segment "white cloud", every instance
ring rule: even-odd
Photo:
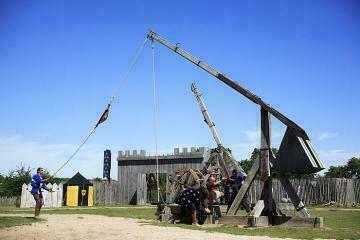
[[[70,156],[79,145],[74,144],[54,143],[50,143],[46,141],[36,140],[27,140],[20,136],[15,135],[13,136],[0,138],[0,173],[7,174],[10,169],[14,169],[22,164],[29,166],[34,169],[40,165],[51,172],[56,171]],[[78,153],[59,173],[59,177],[71,177],[79,170],[84,176],[89,178],[98,177],[102,177],[103,157],[104,146],[97,144],[85,144],[83,148]],[[113,158],[112,177],[117,178],[116,174],[117,170],[116,161],[116,154],[114,154]]]
[[[247,137],[249,141],[260,141],[260,129],[255,129],[257,130],[247,130],[243,131]],[[282,134],[284,133],[279,132],[281,131],[275,130],[273,129],[271,132],[271,136],[272,138],[277,140],[284,135]]]
[[[338,133],[334,132],[336,133],[327,132],[323,132],[318,135],[318,140],[320,141],[328,139],[334,138],[338,136]]]
[[[260,141],[260,129],[256,129],[258,130],[247,130],[243,132],[246,134],[246,135],[248,139],[248,140],[253,141]]]
[[[342,165],[346,164],[349,159],[353,157],[360,157],[360,152],[347,152],[343,150],[319,150],[318,153],[320,158],[323,162],[324,163],[326,168],[330,167],[332,165]]]
[[[247,142],[231,145],[229,147],[232,151],[233,155],[235,158],[235,159],[239,161],[246,158],[250,158],[252,151],[253,153],[254,148],[259,148],[259,144],[261,144],[257,141],[253,141],[251,142]]]

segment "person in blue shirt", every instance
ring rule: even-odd
[[[238,193],[241,186],[246,177],[244,176],[239,172],[235,169],[232,171],[232,175],[226,179],[227,183],[229,184],[232,190],[232,191],[228,202],[227,213],[235,198]],[[250,209],[250,205],[248,197],[248,192],[246,192],[241,203],[241,204],[244,208],[246,210],[247,214],[250,214],[251,210]]]
[[[42,193],[42,189],[52,192],[53,192],[53,190],[47,187],[42,177],[43,172],[43,168],[39,167],[37,170],[37,174],[35,174],[32,178],[31,184],[32,188],[31,193],[32,194],[34,198],[36,203],[35,208],[35,217],[39,217],[41,208],[44,202]]]

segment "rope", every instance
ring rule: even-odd
[[[97,123],[94,127],[93,129],[78,147],[74,152],[60,167],[55,173],[48,178],[44,180],[43,181],[43,182],[47,182],[51,180],[59,171],[65,167],[68,163],[79,151],[83,146],[95,132],[98,125],[102,123],[107,119],[109,111],[111,105],[115,100],[123,84],[128,78],[129,74],[133,69],[148,39],[146,37],[144,41],[137,49],[135,55],[132,60],[127,70],[120,80],[119,79],[119,84],[114,93],[114,94],[109,101],[106,108],[104,112]]]
[[[48,178],[44,180],[43,181],[43,182],[47,182],[51,180],[61,169],[65,167],[70,160],[76,155],[86,142],[87,142],[91,135],[95,133],[95,129],[97,128],[94,128],[90,133],[78,147],[72,155],[61,165],[55,173]]]
[[[132,60],[127,70],[120,80],[117,82],[119,82],[118,86],[114,92],[114,94],[109,103],[111,104],[117,97],[118,93],[119,93],[122,86],[127,79],[130,73],[133,69],[138,60],[139,57],[148,40],[148,38],[145,38],[144,42],[137,48],[135,55]]]
[[[152,47],[152,70],[153,90],[153,120],[154,130],[155,144],[155,148],[156,168],[156,172],[157,192],[157,200],[159,203],[160,199],[160,193],[159,174],[159,170],[158,151],[158,144],[157,125],[157,118],[156,89],[156,84],[155,65],[155,57],[154,40],[152,40],[151,49]]]

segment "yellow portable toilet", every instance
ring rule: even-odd
[[[64,188],[65,204],[67,206],[93,206],[93,192],[94,194],[93,184],[78,172],[69,180],[64,184]]]

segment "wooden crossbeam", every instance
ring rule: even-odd
[[[294,206],[297,212],[298,211],[300,215],[300,216],[306,218],[310,217],[310,215],[305,207],[304,203],[302,201],[291,184],[288,178],[284,176],[279,176],[279,179]]]
[[[256,217],[260,217],[261,214],[264,208],[264,200],[258,200],[257,203],[256,203],[254,208],[251,213],[251,216]]]

